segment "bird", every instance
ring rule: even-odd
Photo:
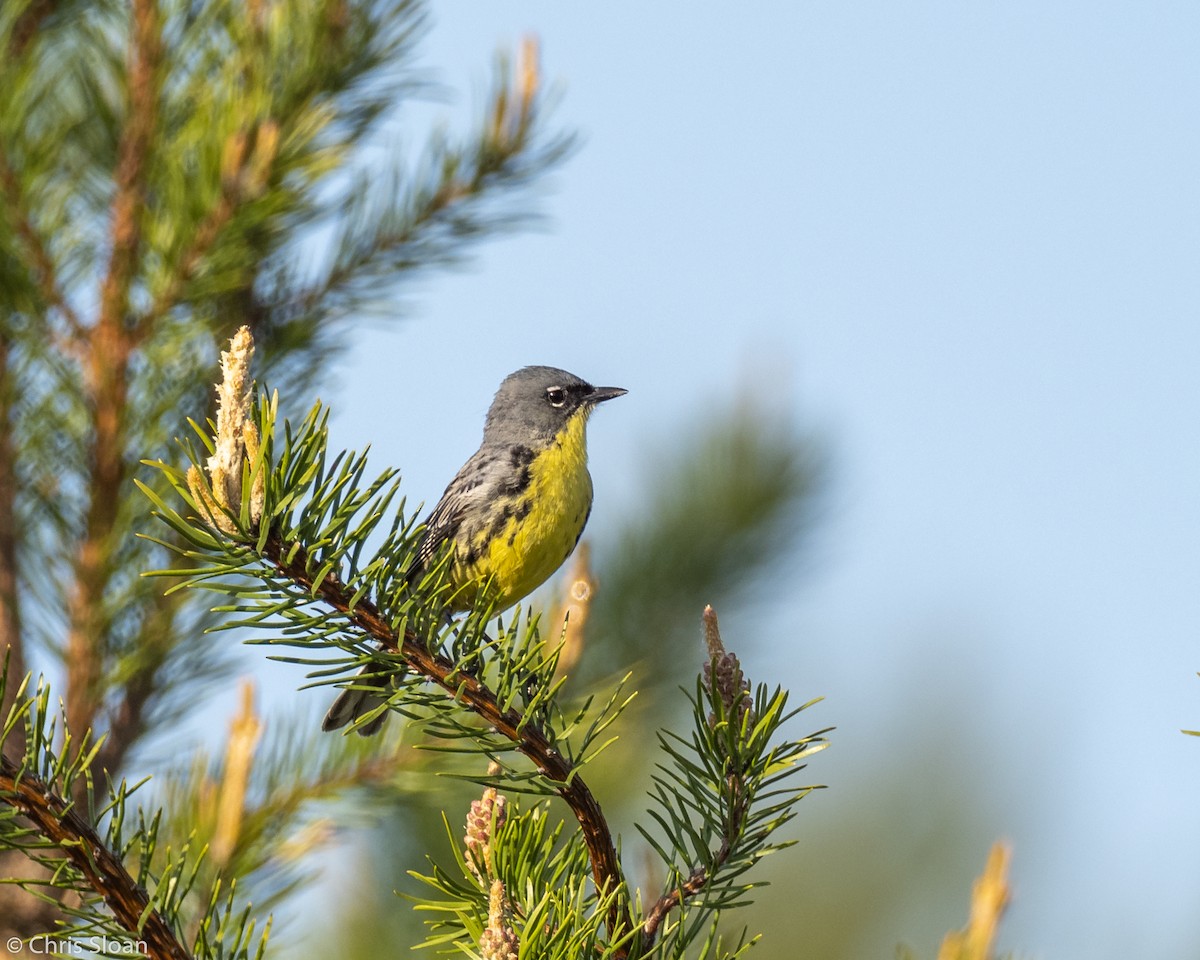
[[[447,550],[451,606],[446,615],[470,609],[486,587],[493,611],[502,612],[543,584],[575,550],[590,514],[594,491],[587,465],[586,425],[596,405],[628,393],[624,388],[595,386],[564,370],[548,366],[526,366],[504,378],[487,412],[481,445],[452,479],[427,519],[412,562],[402,576],[411,587]],[[344,688],[322,721],[323,731],[338,730],[377,708],[385,697],[386,677],[371,676],[375,669],[368,663],[353,685]],[[378,732],[388,714],[384,712],[354,728],[365,737]]]

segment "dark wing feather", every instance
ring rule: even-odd
[[[425,522],[425,531],[418,545],[416,556],[405,574],[406,581],[410,583],[423,574],[443,544],[456,539],[468,518],[481,516],[478,507],[492,499],[492,490],[497,480],[497,458],[480,450],[466,462],[447,487],[441,498]]]

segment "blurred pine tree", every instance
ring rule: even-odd
[[[139,574],[164,562],[162,548],[131,533],[145,528],[145,501],[130,481],[136,475],[155,483],[138,461],[163,456],[184,417],[206,417],[218,343],[243,324],[251,327],[273,384],[293,388],[320,377],[372,302],[395,304],[396,285],[418,269],[462,256],[472,241],[531,216],[524,188],[568,152],[571,138],[545,129],[534,46],[528,44],[516,69],[502,63],[474,130],[431,138],[420,157],[392,156],[390,170],[362,161],[388,111],[420,92],[415,47],[426,11],[410,0],[8,0],[0,6],[0,653],[8,652],[13,675],[56,661],[71,729],[105,734],[97,764],[117,778],[147,731],[171,724],[229,669],[218,645],[190,643],[213,619],[181,593],[169,594]],[[0,886],[0,937],[42,929],[54,908],[10,886]]]

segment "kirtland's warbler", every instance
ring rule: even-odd
[[[533,591],[558,569],[576,547],[590,513],[593,491],[586,455],[586,423],[596,404],[626,394],[623,388],[596,387],[561,369],[529,365],[505,378],[488,411],[481,446],[456,475],[427,519],[414,561],[404,575],[407,582],[416,583],[445,544],[449,543],[449,582],[454,598],[450,613],[468,609],[486,585],[494,610],[502,611]],[[324,718],[323,730],[334,730],[375,709],[382,700],[384,680],[368,676],[372,669],[368,664],[354,686],[343,690]],[[384,712],[356,729],[365,736],[377,731],[388,714]]]

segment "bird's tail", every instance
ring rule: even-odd
[[[329,709],[322,722],[322,731],[333,731],[353,722],[362,716],[378,708],[387,698],[387,688],[389,684],[389,676],[376,674],[374,665],[368,664],[358,675],[351,686],[343,689]],[[356,732],[363,736],[371,736],[380,730],[388,715],[388,711],[383,711],[370,721],[357,727]]]

